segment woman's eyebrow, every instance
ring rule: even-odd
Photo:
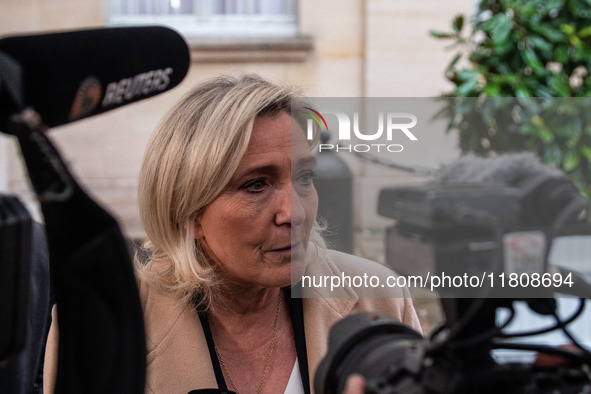
[[[271,174],[278,173],[280,170],[278,165],[272,164],[256,166],[243,171],[245,172],[236,173],[236,177],[239,178],[249,177],[250,176],[260,174]]]
[[[317,161],[316,157],[312,156],[307,156],[299,159],[294,163],[296,167],[304,167],[310,165],[311,165],[315,166]]]
[[[281,170],[280,165],[272,164],[266,164],[264,165],[256,166],[248,169],[243,172],[237,172],[233,178],[236,180],[239,180],[245,178],[262,174],[270,174],[268,175],[278,174]],[[317,159],[313,156],[307,156],[299,159],[293,164],[294,168],[300,168],[310,166],[316,166]]]

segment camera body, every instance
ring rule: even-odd
[[[576,273],[548,264],[548,255],[555,237],[571,235],[591,235],[591,226],[583,220],[587,202],[570,182],[561,176],[526,177],[519,185],[490,182],[433,182],[418,186],[384,189],[379,196],[378,213],[396,220],[396,224],[387,230],[386,241],[387,262],[401,276],[421,278],[425,284],[440,295],[446,321],[428,340],[393,319],[370,312],[347,317],[333,326],[329,342],[329,350],[316,373],[315,386],[317,393],[341,393],[347,377],[356,372],[366,378],[366,393],[377,394],[410,393],[416,394],[483,393],[576,393],[591,391],[589,372],[591,354],[576,342],[577,352],[541,346],[528,346],[505,341],[509,338],[496,323],[497,308],[506,308],[513,312],[513,300],[525,300],[536,312],[556,316],[557,324],[552,329],[562,329],[579,314],[563,323],[556,314],[555,292],[581,296],[580,314],[584,305],[584,298],[591,296],[591,287]],[[557,362],[524,364],[499,364],[490,352],[497,348],[529,350],[546,355]],[[481,278],[479,283],[450,282],[449,286],[433,286],[433,280],[444,278]],[[551,280],[534,284],[530,279],[543,277]],[[528,278],[526,282],[507,282],[511,278]],[[565,280],[552,281],[559,276]]]
[[[585,365],[575,362],[569,365],[547,366],[532,364],[499,364],[489,357],[482,357],[482,353],[469,348],[437,347],[434,342],[424,339],[417,333],[388,316],[367,312],[349,316],[335,324],[330,333],[328,353],[320,364],[315,377],[315,393],[340,394],[344,389],[347,377],[353,374],[361,374],[366,380],[365,394],[448,394],[452,393],[513,394],[570,394],[590,392],[591,388]]]
[[[518,299],[527,298],[552,297],[555,292],[571,294],[580,281],[577,275],[548,264],[548,256],[555,238],[573,235],[591,235],[591,226],[581,220],[587,203],[570,182],[563,178],[545,177],[534,181],[538,186],[526,190],[498,183],[452,183],[432,182],[419,186],[384,189],[380,195],[378,211],[381,215],[397,220],[396,224],[386,230],[386,255],[388,264],[400,275],[421,276],[426,287],[437,292],[442,298],[464,298],[487,297]],[[561,195],[542,198],[540,189],[560,190]],[[591,292],[587,291],[576,296],[590,297]]]
[[[0,301],[0,319],[3,323],[0,329],[0,366],[22,351],[26,344],[27,318],[29,299],[29,279],[31,267],[33,219],[23,204],[16,196],[0,194]]]

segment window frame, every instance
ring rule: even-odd
[[[124,0],[106,0],[106,25],[111,26],[150,25],[164,25],[174,29],[188,37],[290,37],[299,35],[298,12],[298,0],[285,0],[285,8],[291,8],[292,12],[288,14],[214,14],[215,0],[201,0],[195,1],[195,12],[191,14],[178,14],[148,13],[140,15],[122,13]],[[149,8],[159,8],[154,6]]]

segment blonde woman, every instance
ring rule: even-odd
[[[140,175],[139,198],[141,216],[148,238],[149,260],[137,266],[145,317],[148,353],[146,393],[181,393],[208,388],[228,389],[238,393],[310,393],[315,370],[327,347],[328,332],[332,324],[351,313],[367,310],[385,312],[420,331],[418,320],[407,293],[402,291],[387,299],[362,298],[351,289],[346,289],[344,298],[291,298],[292,271],[296,277],[305,271],[334,275],[347,272],[350,276],[367,269],[369,262],[325,248],[316,223],[317,196],[313,181],[316,161],[304,132],[293,120],[290,107],[298,92],[269,83],[258,76],[221,77],[200,84],[169,112],[156,131],[147,150]],[[352,379],[352,392],[362,390],[362,380]],[[383,274],[392,273],[374,263],[370,269]]]

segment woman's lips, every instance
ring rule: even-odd
[[[271,252],[283,254],[288,254],[297,253],[301,250],[303,245],[301,241],[294,243],[287,246],[274,249],[270,250]]]

